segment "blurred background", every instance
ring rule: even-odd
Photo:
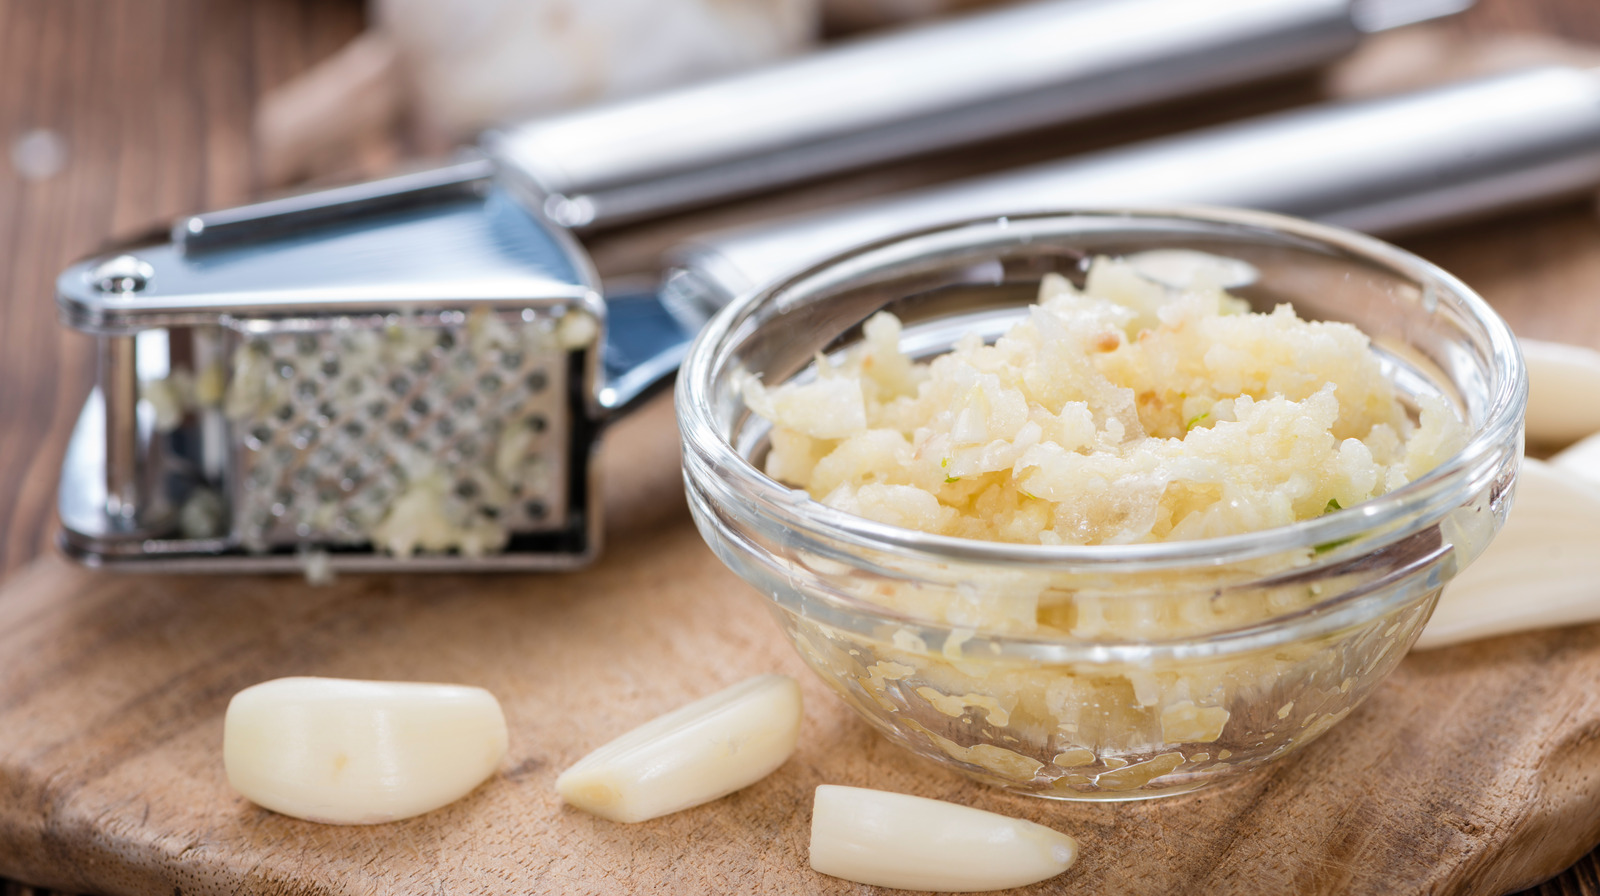
[[[56,323],[53,280],[63,265],[112,241],[160,228],[184,213],[238,204],[291,189],[369,177],[444,156],[493,122],[622,97],[778,60],[883,29],[997,3],[974,0],[480,0],[456,4],[395,0],[0,0],[0,438],[0,574],[13,572],[51,548],[56,475],[63,447],[92,378],[92,345]],[[604,276],[653,274],[662,250],[687,234],[1068,155],[1256,114],[1334,99],[1368,97],[1540,62],[1600,65],[1600,3],[1595,0],[1480,0],[1462,15],[1374,37],[1358,53],[1331,68],[988,144],[875,167],[810,185],[609,231],[584,242]],[[1459,275],[1488,298],[1522,335],[1600,346],[1600,229],[1592,196],[1408,237],[1401,244]],[[1600,895],[1600,859],[1593,853],[1534,893]],[[43,892],[0,881],[3,896]]]

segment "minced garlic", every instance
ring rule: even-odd
[[[1420,421],[1413,422],[1361,331],[1347,323],[1302,321],[1288,304],[1259,314],[1217,287],[1174,290],[1145,279],[1125,260],[1097,258],[1081,291],[1059,275],[1046,275],[1035,307],[992,346],[973,333],[929,363],[916,363],[899,350],[900,322],[884,312],[865,323],[865,341],[835,364],[819,358],[814,378],[768,388],[753,379],[743,383],[747,406],[774,423],[766,471],[830,506],[886,523],[950,536],[1038,544],[1111,544],[1216,537],[1285,525],[1382,495],[1431,468],[1464,444],[1464,427],[1441,396],[1421,396]]]

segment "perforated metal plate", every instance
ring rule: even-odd
[[[513,533],[551,531],[565,526],[569,508],[570,353],[593,346],[594,322],[583,312],[559,307],[508,312],[473,311],[239,321],[224,409],[232,429],[231,529],[239,544],[252,551],[309,542],[350,545],[371,542],[395,553],[450,550],[473,555],[499,550]]]

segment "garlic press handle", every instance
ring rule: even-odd
[[[1097,209],[1207,205],[1247,207],[1295,215],[1377,233],[1392,233],[1585,192],[1600,184],[1600,72],[1552,66],[1399,96],[1275,115],[780,222],[703,236],[676,248],[665,294],[685,315],[706,315],[742,292],[795,273],[844,250],[915,230],[981,217],[1076,208]]]
[[[558,223],[579,230],[614,225],[888,160],[934,151],[1324,64],[1353,49],[1363,33],[1457,12],[1473,0],[1048,0],[854,42],[756,72],[646,97],[540,119],[487,135],[485,142],[524,200]]]

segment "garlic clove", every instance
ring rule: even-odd
[[[756,782],[781,766],[796,747],[802,714],[799,685],[787,676],[773,674],[754,677],[659,717],[599,747],[566,770],[556,781],[556,790],[569,805],[613,821],[640,822],[709,802]]]
[[[1600,487],[1600,433],[1596,433],[1569,446],[1549,458],[1548,463],[1556,469],[1573,476],[1580,480]]]
[[[1600,486],[1555,465],[1525,458],[1519,472],[1515,502],[1501,530],[1480,557],[1445,587],[1433,614],[1413,649],[1430,649],[1466,641],[1520,631],[1600,620],[1600,553],[1594,549],[1600,542]]]
[[[1078,844],[1070,836],[1031,822],[937,800],[854,787],[821,784],[815,791],[810,847],[810,866],[818,872],[863,884],[903,889],[966,892],[997,890],[1031,884],[1065,872],[1077,858]]]
[[[507,753],[508,735],[502,709],[494,696],[481,688],[456,685],[296,677],[272,680],[241,690],[229,703],[224,722],[224,762],[229,782],[239,793],[260,806],[296,818],[335,824],[363,824],[389,822],[428,812],[465,796],[491,775]]]
[[[1600,365],[1600,353],[1586,347],[1522,338],[1519,342],[1526,363],[1529,385],[1526,419],[1527,436],[1530,442],[1553,445],[1572,442],[1600,431]]]

